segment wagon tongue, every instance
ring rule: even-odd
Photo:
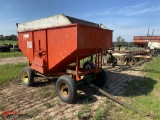
[[[89,83],[90,86],[98,91],[102,94],[109,98],[110,99],[123,106],[131,110],[136,112],[137,113],[141,114],[141,115],[149,117],[154,119],[157,117],[155,115],[148,113],[146,113],[134,107],[119,100],[114,97],[103,90],[92,83]]]

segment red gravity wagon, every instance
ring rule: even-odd
[[[103,51],[107,49],[112,47],[112,30],[110,30],[103,25],[90,22],[60,14],[46,18],[41,19],[19,24],[17,24],[18,40],[19,47],[23,53],[28,59],[28,67],[24,67],[21,72],[21,77],[23,84],[27,86],[31,86],[34,82],[34,78],[39,74],[49,77],[54,76],[58,77],[56,84],[56,90],[58,95],[62,101],[68,103],[72,103],[76,96],[77,92],[77,85],[81,82],[81,83],[86,82],[91,82],[98,86],[98,87],[102,87],[106,82],[107,78],[106,72],[102,68],[102,55]],[[92,60],[86,61],[82,66],[82,60],[90,56],[94,56],[94,61]],[[67,72],[69,71],[75,71],[73,72]]]

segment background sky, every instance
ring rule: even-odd
[[[142,35],[143,36],[147,35],[148,27],[150,27],[149,31],[151,36],[154,28],[154,35],[160,35],[160,0],[0,0],[0,34],[6,35],[17,34],[16,27],[16,23],[22,23],[46,17],[52,16],[58,14],[64,14],[69,16],[78,18],[97,23],[101,23],[110,29],[114,30],[113,35],[113,41],[115,41],[119,35],[123,37],[126,41],[133,41],[133,36],[138,36]]]

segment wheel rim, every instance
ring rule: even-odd
[[[67,84],[65,83],[61,83],[60,86],[60,95],[61,93],[62,97],[66,97],[65,98],[69,96],[69,88]]]
[[[126,62],[125,60],[124,65],[127,65],[127,61]]]
[[[22,77],[22,81],[23,79],[24,83],[28,83],[29,79],[28,77],[28,73],[27,72],[23,72]]]

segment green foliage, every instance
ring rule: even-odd
[[[125,39],[120,36],[118,36],[117,39],[116,44],[118,45],[120,45],[124,46],[125,44]]]
[[[135,46],[134,42],[128,42],[128,46],[130,47],[134,47]]]
[[[13,35],[3,36],[5,35],[0,35],[0,40],[11,40],[12,41],[17,40],[17,35],[11,34]]]

